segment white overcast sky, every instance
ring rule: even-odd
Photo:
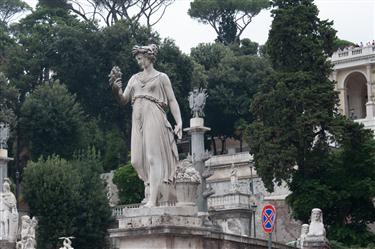
[[[320,11],[319,15],[321,19],[328,19],[334,21],[334,27],[338,32],[337,34],[339,38],[351,41],[356,43],[372,41],[375,37],[375,0],[314,0]],[[168,37],[173,39],[183,52],[190,53],[190,48],[202,43],[212,42],[216,39],[216,34],[210,26],[199,23],[191,18],[187,13],[191,0],[175,0],[175,3],[169,6],[162,20],[154,26],[154,29],[159,32],[162,38]],[[269,30],[272,20],[269,11],[264,10],[254,18],[240,38],[249,38],[263,45],[267,39]],[[38,0],[24,0],[34,7]]]

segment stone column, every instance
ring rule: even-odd
[[[366,104],[366,119],[370,120],[375,118],[374,117],[375,103],[374,103],[372,98],[373,94],[372,89],[372,79],[371,64],[368,64],[366,67],[366,72],[368,81],[367,84],[367,96],[368,100]]]
[[[13,160],[13,158],[9,158],[7,149],[0,149],[0,190],[2,193],[3,189],[3,185],[4,179],[8,177],[8,173],[7,175],[8,170],[7,166],[8,162],[9,161]]]
[[[346,103],[345,98],[345,90],[337,79],[338,71],[339,70],[334,70],[331,75],[332,76],[331,79],[332,80],[336,82],[335,85],[335,90],[338,91],[339,97],[339,102],[336,106],[340,114],[347,115],[345,111],[345,107]]]
[[[187,132],[191,135],[191,146],[192,162],[195,168],[199,173],[201,177],[201,183],[198,187],[197,194],[198,192],[197,205],[199,213],[207,213],[208,211],[207,202],[207,198],[206,179],[208,176],[205,170],[205,162],[208,158],[207,154],[204,147],[204,133],[211,130],[209,128],[204,126],[204,118],[195,117],[190,120],[190,127],[183,130]]]

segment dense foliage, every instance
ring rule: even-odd
[[[65,86],[58,83],[39,85],[26,99],[21,108],[20,120],[22,132],[27,140],[30,141],[30,147],[32,158],[36,159],[42,156],[47,156],[55,153],[67,158],[71,157],[74,151],[80,148],[80,141],[84,119],[82,108],[73,95],[69,93]]]
[[[202,44],[192,49],[191,56],[197,63],[203,67],[202,72],[206,75],[205,82],[208,91],[209,99],[207,102],[205,118],[208,126],[212,128],[212,136],[219,137],[222,142],[221,154],[225,152],[225,142],[227,138],[236,136],[241,141],[243,136],[236,133],[242,121],[251,122],[253,118],[249,108],[253,96],[257,91],[260,84],[267,75],[272,71],[268,61],[264,58],[260,57],[256,54],[257,48],[251,50],[251,45],[255,45],[250,41],[245,39],[245,45],[235,49],[233,49],[220,43],[206,44]]]
[[[266,50],[275,71],[267,79],[252,103],[251,110],[257,120],[248,127],[248,140],[254,157],[257,170],[267,188],[272,191],[275,183],[280,184],[285,180],[292,192],[287,198],[295,217],[304,222],[308,222],[310,210],[315,207],[323,208],[324,221],[327,225],[329,238],[348,243],[358,243],[365,244],[371,241],[371,237],[367,231],[367,224],[374,221],[374,208],[371,202],[374,193],[375,176],[373,158],[375,151],[375,145],[371,132],[364,130],[362,126],[355,124],[339,115],[336,110],[337,96],[334,90],[334,82],[329,80],[331,66],[327,58],[334,50],[335,32],[332,23],[318,19],[318,10],[312,0],[296,1],[274,0],[272,14],[274,18]]]
[[[139,203],[143,200],[144,196],[144,184],[142,180],[140,180],[137,173],[130,163],[129,163],[122,166],[117,169],[114,176],[113,181],[117,186],[119,190],[119,196],[121,204],[130,204]]]
[[[59,237],[66,236],[76,236],[74,243],[76,247],[89,249],[94,248],[101,249],[106,248],[106,240],[107,230],[111,221],[111,213],[106,196],[104,184],[98,175],[102,172],[100,160],[94,151],[80,154],[73,161],[67,161],[55,156],[29,163],[24,173],[23,188],[25,197],[29,204],[30,208],[31,214],[37,216],[39,222],[38,227],[38,248],[49,249],[58,248]]]

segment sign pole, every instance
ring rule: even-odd
[[[272,249],[272,233],[269,233],[268,245],[268,249]]]
[[[276,220],[276,208],[272,205],[269,204],[269,205],[264,206],[262,210],[262,228],[265,233],[268,233],[269,236],[268,241],[268,249],[272,249],[272,234],[273,230]]]

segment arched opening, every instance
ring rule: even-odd
[[[366,117],[367,90],[367,82],[366,78],[363,74],[358,72],[354,72],[347,76],[345,81],[346,99],[346,107],[345,105],[346,112],[345,112],[348,117],[352,119],[362,119]]]

